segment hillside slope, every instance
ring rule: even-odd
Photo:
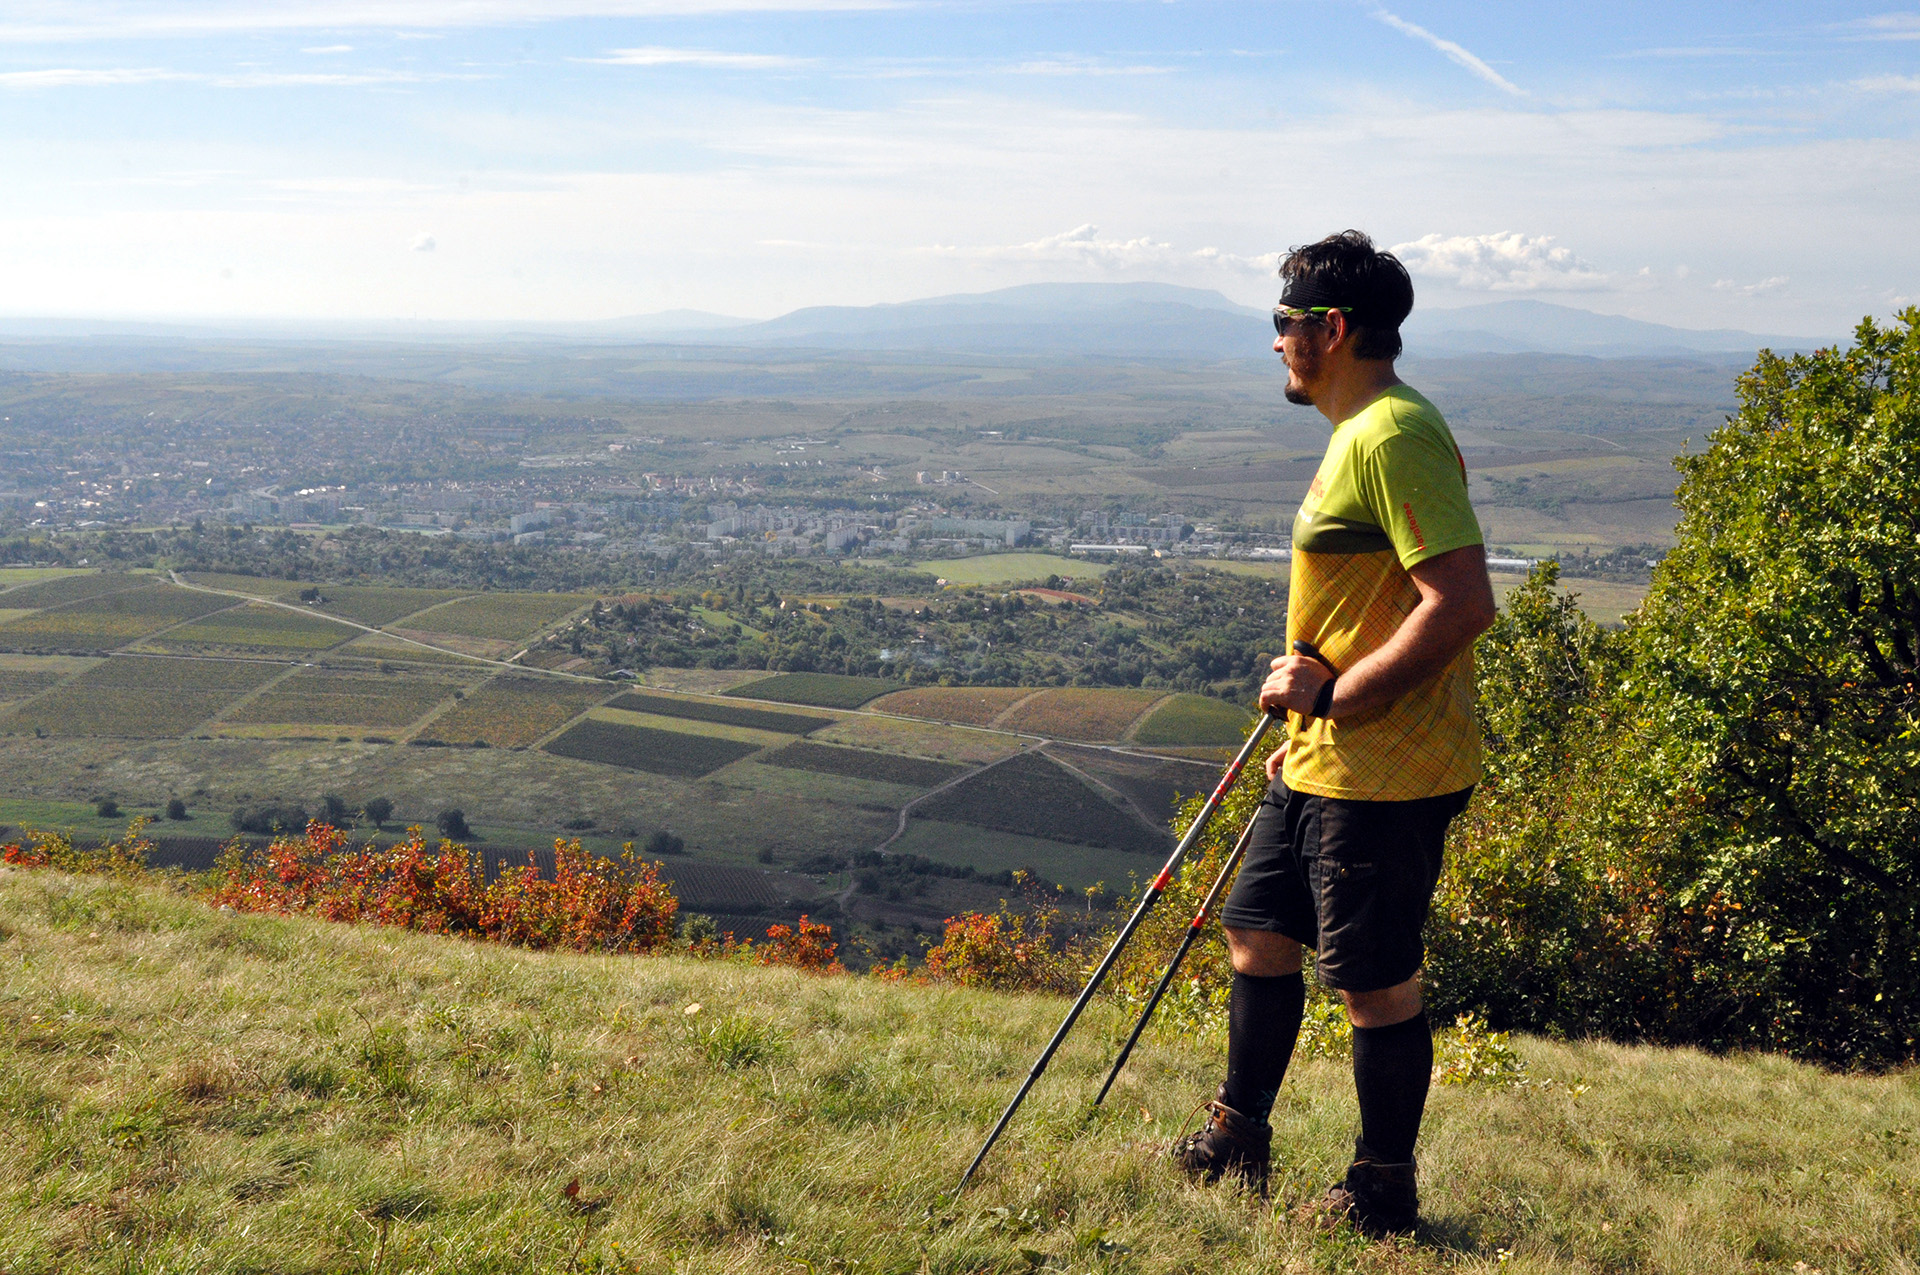
[[[48,1271],[973,1271],[1424,1270],[1910,1271],[1920,1224],[1920,1076],[1836,1077],[1773,1058],[1715,1059],[1685,1052],[1520,1042],[1530,1083],[1436,1088],[1423,1150],[1428,1226],[1419,1242],[1381,1248],[1295,1224],[1286,1207],[1317,1193],[1342,1162],[1354,1122],[1344,1065],[1320,1060],[1299,1066],[1277,1115],[1275,1205],[1182,1183],[1159,1153],[1217,1078],[1217,1045],[1151,1038],[1100,1119],[1080,1124],[1121,1016],[1096,1006],[965,1198],[942,1199],[1062,1010],[1061,1002],[811,976],[721,962],[533,954],[381,929],[218,913],[159,887],[0,869],[0,1271]]]

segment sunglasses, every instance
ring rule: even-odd
[[[1325,314],[1335,311],[1349,315],[1353,308],[1342,306],[1320,306],[1303,308],[1283,306],[1276,306],[1273,310],[1273,320],[1277,334],[1284,338],[1297,325],[1323,322]]]

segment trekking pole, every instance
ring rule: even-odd
[[[1239,777],[1245,765],[1270,727],[1279,719],[1273,711],[1264,713],[1202,808],[1098,966],[952,1193],[957,1197],[962,1192],[1037,1081],[1148,912],[1166,890],[1184,858]]]
[[[1242,831],[1149,999],[1093,1102],[1096,1107],[1102,1104],[1191,948],[1233,876],[1250,843],[1255,819],[1250,817],[1247,825]],[[1297,639],[1293,644],[1295,653],[1316,660],[1333,672],[1332,666],[1311,643]]]
[[[1093,1102],[1094,1107],[1100,1106],[1127,1061],[1190,949],[1201,933],[1216,903],[1234,874],[1251,840],[1254,822],[1250,818],[1157,984]]]

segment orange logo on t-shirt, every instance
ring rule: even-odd
[[[1403,509],[1406,513],[1409,527],[1415,539],[1417,548],[1424,549],[1425,544],[1424,534],[1421,530],[1417,518],[1412,510],[1410,502],[1403,502]]]

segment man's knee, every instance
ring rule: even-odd
[[[1275,977],[1298,973],[1302,966],[1302,948],[1298,941],[1274,932],[1224,927],[1233,967],[1236,972],[1259,977]]]
[[[1390,1026],[1415,1018],[1422,1010],[1420,982],[1417,973],[1413,978],[1391,987],[1363,992],[1342,991],[1350,1020],[1355,1027],[1370,1028]]]

